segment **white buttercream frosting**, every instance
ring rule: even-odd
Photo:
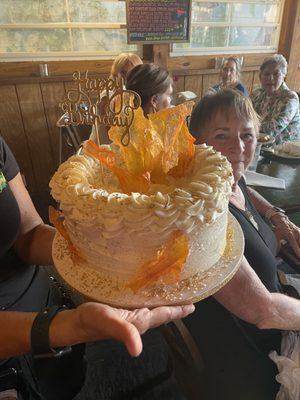
[[[97,160],[85,154],[73,156],[61,165],[50,182],[52,196],[60,203],[60,207],[65,217],[65,224],[73,243],[80,251],[91,267],[125,281],[131,277],[143,263],[152,259],[158,249],[167,239],[174,230],[181,230],[189,236],[189,255],[182,274],[183,278],[192,275],[200,269],[208,269],[219,259],[223,252],[226,240],[227,213],[232,181],[231,167],[226,158],[207,145],[196,146],[195,156],[184,178],[176,179],[169,176],[168,183],[163,185],[151,184],[148,194],[132,193],[128,195],[121,192],[118,180],[110,171]]]

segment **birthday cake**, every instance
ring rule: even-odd
[[[133,125],[130,129],[130,144],[126,147],[121,144],[122,129],[117,127],[110,130],[111,145],[99,146],[89,141],[85,143],[82,154],[73,156],[61,165],[50,181],[51,194],[59,204],[61,215],[56,218],[57,228],[68,242],[75,261],[99,272],[108,279],[115,281],[117,286],[126,286],[135,292],[142,288],[160,285],[169,285],[190,277],[200,271],[206,271],[217,263],[225,250],[229,198],[231,193],[232,173],[230,165],[226,158],[206,144],[195,146],[186,126],[185,118],[190,112],[191,106],[182,105],[150,115],[148,119],[144,118],[142,111],[138,109]]]

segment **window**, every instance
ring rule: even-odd
[[[126,16],[126,6],[125,1],[112,0],[110,1],[94,0],[1,0],[0,15],[0,53],[2,60],[17,59],[30,59],[34,60],[43,59],[82,58],[95,58],[104,57],[109,58],[125,51],[137,52],[137,46],[127,44]]]
[[[238,0],[222,1],[192,0],[191,43],[173,44],[172,56],[176,56],[182,54],[199,54],[231,53],[266,51],[277,51],[284,0]]]

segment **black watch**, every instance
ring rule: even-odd
[[[42,358],[59,357],[66,354],[71,352],[72,348],[68,346],[67,347],[51,348],[49,341],[49,328],[52,320],[59,312],[67,309],[67,306],[55,306],[48,308],[46,308],[38,314],[34,320],[31,331],[31,344],[33,357],[37,359]]]

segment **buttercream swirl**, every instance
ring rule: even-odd
[[[65,217],[65,222],[73,243],[85,253],[90,263],[94,265],[99,261],[99,253],[104,264],[106,256],[108,269],[112,267],[109,259],[117,247],[121,254],[119,261],[126,265],[126,259],[135,268],[133,258],[140,265],[142,255],[149,256],[153,250],[163,243],[172,231],[180,229],[191,237],[210,226],[221,218],[225,225],[227,219],[228,201],[231,193],[232,177],[231,167],[226,158],[209,146],[204,144],[196,146],[195,156],[186,177],[178,179],[169,176],[167,185],[151,185],[149,194],[132,193],[128,195],[121,192],[117,179],[108,169],[97,160],[85,154],[81,155],[74,155],[61,165],[50,181],[51,193],[55,200],[60,203],[60,207]],[[143,248],[140,252],[136,252],[136,246],[142,244]],[[114,254],[114,264],[118,259],[118,254]],[[222,233],[224,240],[224,227]],[[134,246],[131,239],[135,240]],[[224,243],[220,245],[224,249]]]

